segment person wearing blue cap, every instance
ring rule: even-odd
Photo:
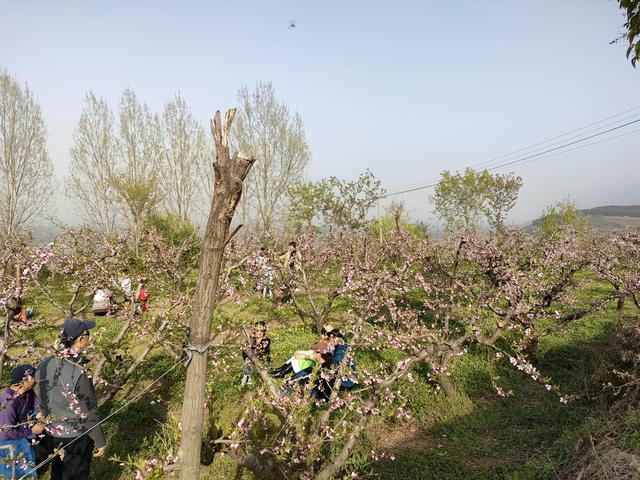
[[[92,457],[99,458],[105,455],[106,443],[104,433],[100,424],[97,402],[91,376],[85,367],[87,362],[80,353],[89,346],[89,330],[95,327],[95,322],[71,319],[65,321],[60,334],[60,339],[64,348],[56,355],[45,358],[38,368],[38,380],[42,410],[50,420],[47,426],[47,439],[50,450],[64,448],[64,455],[55,457],[51,464],[51,480],[88,480]]]
[[[38,400],[33,389],[36,383],[35,376],[35,369],[32,365],[22,364],[13,369],[11,373],[11,384],[0,396],[0,458],[0,477],[14,478],[25,475],[29,478],[37,477],[34,467],[37,463],[36,454],[30,441],[44,432],[44,424],[34,419],[40,411]]]

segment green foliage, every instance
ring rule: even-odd
[[[296,233],[313,228],[325,210],[330,200],[331,194],[329,184],[325,179],[317,182],[302,182],[294,185],[287,191],[288,201],[288,221],[293,227]]]
[[[418,238],[425,239],[429,237],[428,230],[428,224],[422,220],[415,223],[411,223],[407,215],[403,202],[397,202],[395,201],[385,208],[386,214],[382,216],[375,218],[367,225],[366,230],[367,234],[374,237],[379,235],[388,236],[391,232],[403,229]]]
[[[625,12],[626,20],[624,27],[626,30],[626,37],[629,43],[629,46],[626,53],[627,57],[631,60],[632,65],[635,67],[637,62],[640,58],[640,0],[618,0],[620,8]]]
[[[314,221],[319,221],[321,216],[324,224],[337,229],[363,229],[367,224],[367,213],[384,193],[381,181],[375,177],[371,171],[367,170],[354,181],[341,180],[334,176],[315,182],[305,182],[296,184],[288,190],[289,206],[289,219],[294,228],[298,231],[315,226]]]
[[[333,176],[328,179],[332,194],[325,213],[328,223],[338,228],[353,229],[363,228],[366,224],[366,216],[369,210],[384,193],[380,180],[375,177],[371,171],[367,170],[354,181],[344,181]]]
[[[511,174],[488,174],[486,170],[482,175],[484,186],[484,194],[485,198],[483,210],[487,220],[493,231],[502,231],[505,227],[505,218],[507,213],[514,207],[518,197],[519,191],[522,186],[522,178]]]
[[[398,226],[396,223],[395,218],[389,215],[374,218],[366,227],[367,234],[371,236],[378,236],[382,231],[382,235],[386,237],[388,235],[397,230]],[[428,238],[426,223],[420,223],[416,224],[406,221],[402,221],[399,226],[419,238]]]
[[[179,247],[188,242],[189,247],[182,252],[182,261],[184,265],[194,264],[199,257],[202,246],[202,242],[198,234],[197,228],[189,221],[181,222],[177,214],[170,213],[162,215],[153,214],[145,221],[145,229],[153,228],[156,232],[160,234],[164,241],[171,247]]]
[[[439,217],[449,232],[467,231],[476,231],[478,223],[482,213],[494,231],[503,230],[506,214],[514,207],[522,184],[522,179],[511,174],[490,174],[487,170],[477,172],[467,167],[463,173],[457,172],[453,174],[446,170],[441,173],[441,178],[430,199],[434,206],[434,211]]]
[[[409,224],[408,227],[409,231],[420,238],[429,238],[429,233],[430,225],[426,221],[422,220],[417,221]]]
[[[471,168],[467,168],[464,172],[452,174],[446,170],[441,173],[441,178],[435,189],[435,193],[429,198],[434,206],[434,211],[443,222],[448,232],[466,231],[472,231],[476,230],[483,203],[483,186],[480,175]]]
[[[118,195],[118,201],[125,207],[128,212],[136,221],[140,221],[153,212],[156,206],[160,204],[162,200],[162,196],[158,187],[158,179],[154,174],[147,177],[131,177],[125,172],[112,175],[111,181],[114,188]]]
[[[582,235],[588,235],[589,231],[589,225],[587,220],[578,210],[574,202],[568,199],[566,199],[546,208],[544,212],[534,223],[543,235],[548,237],[553,235],[563,228],[571,228],[575,229]]]

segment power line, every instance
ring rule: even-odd
[[[532,159],[539,160],[541,156],[588,140],[628,126],[640,122],[640,118],[608,129],[564,144],[544,151],[529,155],[497,165],[487,169],[488,170],[495,170],[527,161]],[[433,182],[428,184],[383,195],[378,198],[382,199],[397,195],[434,187],[439,183],[437,182]],[[608,138],[607,140],[611,140],[626,135],[626,134]],[[598,143],[603,143],[601,142],[593,142],[592,144],[584,145],[584,147]],[[574,149],[570,149],[557,153],[565,153]],[[628,132],[629,134],[634,132]]]
[[[470,166],[474,168],[507,158],[517,154],[521,154],[534,148],[545,144],[544,149],[562,142],[557,142],[551,145],[545,145],[552,141],[563,138],[574,133],[582,131],[594,126],[635,111],[640,110],[640,105],[627,110],[614,114],[602,119],[564,133],[533,144],[487,160]],[[426,181],[429,185],[438,179],[438,177],[432,177],[425,180],[404,185],[398,188],[403,189],[408,188],[412,191],[414,186],[422,186]],[[634,117],[640,114],[639,112],[606,125],[591,130],[596,131],[600,129]],[[589,133],[592,131],[580,134]]]
[[[578,146],[570,149],[557,152],[550,155],[545,156],[537,158],[522,162],[521,164],[526,164],[538,160],[550,158],[559,155],[591,146],[609,141],[636,133],[640,132],[640,129],[635,129],[635,130],[603,139],[583,145]]]
[[[527,154],[531,154],[540,150],[547,149],[557,145],[592,133],[597,132],[604,128],[615,126],[619,123],[639,116],[640,112],[623,118],[613,122],[607,123],[606,124],[596,128],[588,130],[580,134],[572,136],[566,139],[547,144],[538,148],[533,149]],[[493,161],[486,161],[473,165],[472,167],[476,167],[484,165],[490,165],[497,162]]]
[[[619,129],[640,122],[640,119],[638,119],[606,130],[595,134],[590,135],[581,139],[570,142],[566,144],[549,149],[545,151],[530,155],[524,157],[520,159],[510,161],[501,165],[487,169],[492,170],[506,166],[517,164],[529,159],[537,157],[545,154],[551,152],[573,145]]]

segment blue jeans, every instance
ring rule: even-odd
[[[13,478],[19,478],[26,474],[27,478],[36,478],[37,476],[35,469],[36,463],[36,459],[34,451],[28,440],[24,438],[17,440],[0,440],[0,446],[5,448],[0,449],[0,477]]]

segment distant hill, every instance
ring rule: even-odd
[[[640,217],[640,205],[631,205],[627,206],[601,206],[589,209],[580,210],[581,213],[588,216],[602,216],[625,217]]]
[[[640,205],[628,205],[626,206],[600,206],[588,209],[579,210],[580,213],[586,217],[592,227],[597,230],[605,232],[610,232],[628,229],[640,229]],[[534,220],[526,229],[531,230],[535,229],[538,221]]]

